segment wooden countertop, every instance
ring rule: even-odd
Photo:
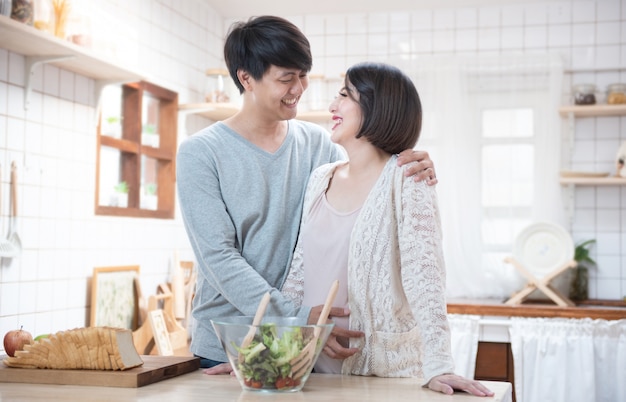
[[[519,305],[507,305],[501,300],[464,300],[449,300],[447,304],[447,312],[453,314],[464,314],[488,316],[499,316],[516,317],[575,318],[579,319],[584,318],[613,320],[626,319],[626,303],[622,301],[596,300],[589,300],[579,304],[574,307],[562,307],[548,301],[528,301]]]
[[[456,393],[452,396],[442,394],[420,387],[416,379],[406,378],[390,378],[313,374],[301,392],[293,393],[274,393],[270,394],[242,391],[236,378],[227,375],[211,376],[203,374],[201,369],[190,373],[139,388],[124,388],[66,385],[2,383],[0,387],[0,402],[29,402],[36,400],[72,402],[77,401],[113,401],[117,402],[140,401],[165,401],[169,402],[208,401],[309,401],[322,402],[326,401],[349,402],[385,401],[460,402],[473,401],[508,402],[512,400],[512,385],[507,382],[481,381],[495,393],[494,398],[475,397],[463,392]]]

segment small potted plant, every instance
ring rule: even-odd
[[[121,138],[121,117],[117,116],[108,116],[102,119],[102,125],[101,134],[104,135],[116,138]]]
[[[150,146],[158,149],[160,140],[157,130],[156,126],[153,124],[146,124],[142,126],[142,145]]]
[[[575,252],[574,259],[577,263],[571,281],[569,295],[571,300],[580,302],[588,299],[588,286],[589,268],[595,266],[596,262],[590,257],[590,248],[596,241],[594,238],[589,240],[581,241],[575,247]]]
[[[157,210],[158,205],[157,188],[156,183],[146,183],[144,187],[143,195],[141,199],[141,209]]]
[[[128,206],[128,193],[129,189],[127,183],[123,181],[118,183],[118,184],[114,186],[114,192],[111,196],[110,206],[113,206],[125,208]]]

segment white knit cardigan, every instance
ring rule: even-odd
[[[359,348],[359,352],[342,363],[342,374],[371,375],[386,377],[420,377],[425,385],[433,376],[454,372],[454,367],[450,345],[450,332],[446,314],[445,291],[445,270],[442,249],[441,225],[435,188],[404,176],[402,168],[397,166],[397,159],[394,155],[386,165],[380,177],[364,203],[351,234],[348,264],[348,294],[350,313],[349,323],[350,329],[365,332],[365,338],[352,338],[349,346]],[[326,190],[336,167],[345,161],[320,166],[312,173],[306,191],[303,210],[303,224],[307,219],[314,200]],[[281,291],[298,305],[302,304],[304,276],[302,245],[298,239],[289,275]]]

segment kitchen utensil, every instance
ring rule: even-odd
[[[15,246],[12,242],[9,241],[9,239],[0,238],[0,257],[11,257],[11,258],[17,255],[17,250]],[[0,202],[2,199],[1,193],[0,192]],[[0,176],[1,178],[1,174],[0,172]],[[0,184],[0,188],[1,190],[1,186]],[[1,209],[0,207],[0,211],[1,213]]]
[[[616,176],[618,177],[622,177],[626,178],[626,141],[624,141],[621,145],[616,156]]]
[[[301,378],[307,371],[311,363],[314,358],[320,333],[320,326],[327,322],[329,313],[338,290],[338,280],[335,280],[332,284],[317,322],[317,326],[314,330],[314,336],[302,350],[299,355],[292,359],[290,362],[292,366],[292,378],[296,380]]]
[[[15,248],[15,255],[21,254],[22,248],[21,240],[17,232],[17,166],[14,160],[11,165],[10,193],[10,206],[11,212],[9,229],[8,240]]]
[[[256,327],[260,324],[264,314],[267,306],[270,300],[270,292],[266,292],[260,302],[250,328],[247,334],[244,338],[241,344],[241,349],[243,349],[250,345],[253,339],[256,332]],[[242,362],[244,357],[241,353],[239,356],[239,361]]]

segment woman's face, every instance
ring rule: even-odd
[[[348,83],[347,87],[343,87],[330,105],[329,110],[332,114],[332,118],[333,122],[331,140],[334,142],[344,146],[350,141],[356,140],[356,136],[362,124],[362,113],[360,105],[358,104],[359,94],[352,85]]]

